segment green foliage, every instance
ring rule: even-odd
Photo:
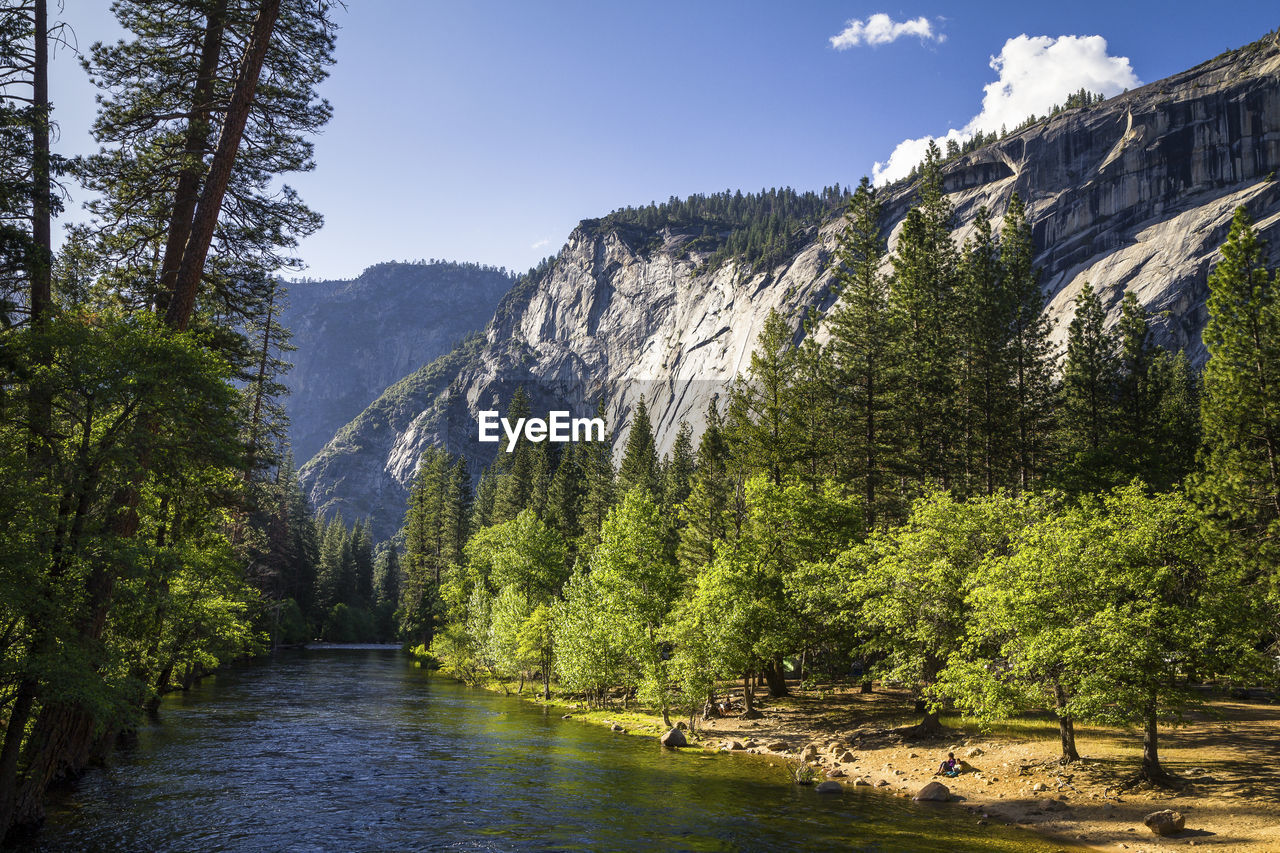
[[[1267,273],[1265,245],[1260,241],[1243,206],[1236,210],[1220,262],[1210,274],[1207,306],[1210,316],[1202,337],[1211,356],[1203,374],[1204,471],[1196,483],[1196,494],[1217,514],[1244,529],[1255,543],[1268,543],[1280,527],[1280,472],[1276,464],[1280,441],[1280,272]],[[1270,546],[1264,544],[1264,551],[1270,556]]]
[[[921,688],[929,710],[924,726],[936,727],[940,700],[935,685],[949,658],[963,648],[973,617],[966,599],[984,561],[1010,553],[1015,536],[1035,515],[1034,503],[1002,493],[961,502],[942,491],[917,500],[905,525],[882,533],[873,533],[865,545],[857,546],[839,559],[868,635],[867,648],[883,657],[883,677]]]
[[[643,396],[637,403],[622,461],[618,470],[617,487],[620,493],[625,494],[636,488],[644,489],[653,498],[660,497],[659,482],[660,471],[653,433]]]
[[[790,188],[763,190],[759,193],[725,192],[708,195],[694,194],[682,200],[673,197],[664,203],[617,210],[599,220],[584,220],[582,227],[593,233],[613,229],[626,233],[629,226],[643,229],[633,237],[648,245],[660,240],[663,229],[678,231],[690,237],[684,245],[684,253],[698,256],[706,268],[714,269],[733,259],[750,271],[768,270],[789,259],[807,243],[816,227],[831,217],[842,205],[847,194],[836,185],[819,192],[798,193]]]
[[[646,696],[657,704],[668,724],[670,679],[659,633],[673,602],[680,596],[683,578],[668,553],[668,548],[663,536],[660,509],[649,492],[640,485],[625,494],[620,504],[609,514],[602,529],[600,543],[593,553],[591,563],[592,576],[600,593],[599,606],[608,613],[617,646],[621,649]]]

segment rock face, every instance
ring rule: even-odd
[[[298,465],[306,461],[393,383],[456,347],[463,337],[484,327],[502,295],[511,288],[514,278],[503,270],[476,265],[439,262],[427,264],[385,263],[370,267],[354,280],[292,283],[288,288],[288,301],[280,322],[293,332],[292,345],[297,348],[285,357],[294,365],[284,380],[291,393],[285,402],[291,420],[290,441]]]
[[[497,445],[476,442],[478,409],[503,409],[517,385],[526,389],[536,415],[558,407],[585,417],[603,396],[615,454],[620,453],[637,401],[646,398],[660,454],[670,450],[682,419],[699,435],[708,403],[746,366],[765,317],[777,308],[799,332],[804,317],[833,303],[829,263],[842,224],[837,218],[811,228],[807,242],[788,260],[768,270],[753,270],[732,259],[711,269],[705,252],[690,247],[701,229],[669,226],[655,231],[588,220],[574,230],[550,267],[520,281],[500,304],[475,352],[453,357],[449,370],[375,405],[378,415],[349,425],[301,474],[316,507],[351,518],[372,515],[378,537],[395,532],[421,452],[432,443],[468,457],[473,477],[498,453]],[[1086,280],[1092,283],[1116,321],[1124,291],[1131,290],[1151,313],[1156,343],[1185,349],[1195,364],[1203,363],[1206,281],[1236,206],[1246,205],[1271,248],[1273,264],[1280,256],[1280,46],[1272,36],[1180,74],[1086,108],[1070,110],[946,164],[943,177],[955,209],[956,241],[969,235],[978,208],[989,208],[997,227],[1015,190],[1028,204],[1049,317],[1059,346],[1065,339],[1074,299]],[[905,182],[884,190],[884,226],[892,247],[914,192]]]
[[[1185,828],[1185,818],[1182,813],[1172,810],[1163,810],[1146,815],[1144,823],[1156,836],[1171,836],[1182,832]]]

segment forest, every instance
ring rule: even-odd
[[[473,495],[466,462],[438,449],[424,456],[406,515],[397,618],[401,639],[455,677],[515,691],[559,689],[594,705],[637,700],[668,722],[682,715],[693,727],[722,691],[739,680],[750,715],[756,689],[783,697],[790,677],[847,678],[855,661],[871,677],[912,686],[922,708],[917,734],[938,734],[944,709],[991,721],[1045,707],[1058,719],[1063,762],[1076,760],[1076,721],[1132,726],[1143,739],[1142,779],[1170,782],[1159,760],[1159,729],[1205,700],[1205,683],[1225,686],[1276,681],[1277,578],[1273,540],[1280,517],[1280,482],[1274,463],[1277,285],[1244,208],[1237,211],[1210,283],[1207,365],[1198,373],[1183,355],[1154,346],[1150,316],[1126,293],[1118,324],[1106,324],[1105,281],[1080,289],[1060,366],[1054,360],[1025,208],[1015,196],[997,232],[984,210],[969,241],[956,245],[935,146],[922,167],[918,196],[887,265],[876,192],[865,179],[849,199],[835,270],[841,296],[827,316],[809,318],[801,343],[785,317],[770,316],[747,370],[708,408],[706,429],[696,442],[687,423],[660,460],[643,399],[636,407],[618,469],[605,444],[522,444],[481,473]],[[508,417],[528,415],[528,401],[517,391]]]
[[[296,502],[278,398],[289,338],[278,322],[283,296],[279,272],[301,267],[293,249],[323,222],[281,178],[313,168],[313,136],[332,111],[315,89],[326,77],[336,40],[329,4],[299,0],[116,2],[112,9],[126,36],[120,42],[73,46],[74,34],[47,0],[13,0],[0,7],[0,505],[0,834],[41,821],[46,790],[104,757],[169,690],[185,686],[222,663],[266,650],[273,628],[291,619],[281,567],[294,546],[287,520],[307,511]],[[92,155],[67,159],[53,153],[59,92],[50,90],[51,51],[80,55],[99,96]],[[89,208],[57,245],[51,225],[73,188]]]

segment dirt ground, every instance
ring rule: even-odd
[[[1103,850],[1156,851],[1193,845],[1221,851],[1280,851],[1280,706],[1256,702],[1216,702],[1185,726],[1162,728],[1160,749],[1163,766],[1189,783],[1180,791],[1122,787],[1132,777],[1141,757],[1141,735],[1116,729],[1077,727],[1077,742],[1082,761],[1060,768],[1056,723],[1048,719],[1021,720],[984,730],[971,722],[943,717],[949,732],[941,739],[916,741],[895,730],[918,720],[903,713],[911,706],[904,692],[886,691],[864,694],[851,689],[799,692],[794,697],[762,703],[763,718],[748,721],[735,714],[698,724],[702,746],[719,750],[736,740],[749,752],[799,757],[809,748],[809,764],[847,785],[868,784],[911,797],[929,780],[950,749],[965,763],[959,778],[936,778],[950,789],[960,807],[970,810],[975,820],[1019,825]],[[1144,815],[1164,809],[1178,810],[1186,817],[1186,829],[1175,837],[1156,837],[1142,823]]]

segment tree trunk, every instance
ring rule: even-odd
[[[1055,700],[1055,712],[1058,719],[1061,748],[1062,753],[1060,763],[1066,764],[1080,759],[1075,742],[1074,723],[1072,715],[1065,710],[1067,699],[1065,691],[1060,685],[1054,684]]]
[[[31,826],[40,823],[44,817],[44,796],[50,785],[75,778],[87,765],[93,749],[95,726],[93,716],[77,705],[57,703],[45,705],[38,716],[26,749],[26,772],[15,803],[13,826]]]
[[[765,678],[768,685],[770,697],[775,698],[790,696],[786,683],[784,664],[780,655],[764,667]]]
[[[943,733],[944,729],[940,722],[940,716],[938,712],[934,710],[927,710],[922,720],[916,728],[919,734],[923,736],[930,737],[939,735]]]
[[[751,713],[755,711],[753,688],[751,683],[752,673],[748,671],[743,675],[744,697],[744,713]]]
[[[865,694],[869,694],[873,693],[873,681],[869,680],[866,680],[861,683],[860,693]]]
[[[185,158],[176,189],[161,269],[156,310],[167,311],[185,248],[191,232],[192,220],[199,198],[200,183],[204,168],[204,158],[212,128],[212,103],[226,16],[227,0],[220,0],[208,12],[197,77],[192,99],[192,116],[188,123],[183,153]]]
[[[245,51],[211,165],[199,200],[174,286],[174,296],[166,314],[166,323],[176,329],[185,330],[192,314],[205,263],[248,117],[280,7],[280,0],[263,0],[248,46]]]
[[[35,679],[29,676],[22,680],[7,722],[3,746],[0,750],[0,842],[13,823],[18,794],[17,766],[23,738],[32,709],[37,687]]]
[[[1158,750],[1158,722],[1154,702],[1147,710],[1144,728],[1143,747],[1143,753],[1140,776],[1152,782],[1162,782],[1168,777],[1159,761]]]

